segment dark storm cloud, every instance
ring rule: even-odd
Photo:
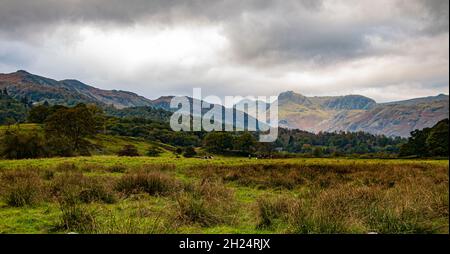
[[[311,95],[325,94],[333,91],[337,93],[367,92],[383,98],[385,86],[397,98],[408,85],[416,87],[415,95],[430,95],[434,92],[448,92],[448,66],[449,0],[183,0],[0,0],[0,73],[17,69],[28,69],[39,74],[63,78],[71,77],[78,78],[104,88],[129,89],[153,98],[158,95],[186,93],[193,86],[201,86],[222,94],[227,94],[237,91],[250,94],[255,91],[267,94],[272,94],[286,90],[306,91]],[[170,45],[157,52],[138,42],[154,37],[157,45],[166,43],[157,39],[165,31],[169,31],[168,40]],[[179,64],[177,53],[173,54],[173,50],[186,57],[187,65]],[[205,28],[207,32],[204,39],[194,37]],[[175,50],[185,45],[187,39],[186,52]],[[186,31],[192,35],[185,36]]]
[[[242,12],[257,10],[261,8],[266,8],[273,4],[273,1],[261,0],[240,1],[236,0],[195,0],[191,1],[177,0],[129,0],[125,1],[121,0],[91,0],[87,1],[67,0],[39,0],[35,1],[21,0],[0,0],[0,27],[4,30],[8,30],[12,31],[21,29],[32,26],[47,25],[65,21],[74,22],[110,22],[118,24],[130,24],[142,21],[142,19],[148,19],[160,22],[185,22],[206,20],[207,21],[216,21],[230,18]],[[305,5],[312,5],[309,1],[305,1]]]
[[[449,0],[420,0],[419,2],[424,9],[424,19],[427,24],[425,31],[432,33],[439,33],[444,32],[449,30]]]
[[[443,33],[448,33],[448,0],[421,0],[417,1],[410,0],[398,2],[391,1],[384,7],[394,9],[393,13],[398,15],[385,16],[381,13],[375,16],[376,10],[371,9],[375,4],[368,1],[364,8],[355,8],[347,17],[337,18],[331,15],[327,10],[321,9],[321,3],[313,9],[305,9],[304,5],[297,6],[284,4],[276,8],[253,13],[240,17],[229,25],[228,33],[231,39],[237,57],[247,62],[252,61],[265,65],[280,62],[298,61],[302,62],[307,61],[319,64],[328,64],[349,59],[395,53],[374,47],[371,42],[371,38],[378,38],[385,41],[394,43],[400,39],[422,36],[432,36]],[[402,8],[406,5],[414,6],[414,8]],[[347,1],[350,5],[359,1]]]
[[[373,15],[370,1],[362,8],[356,9],[343,19],[335,19],[323,7],[325,1],[305,0],[251,0],[247,1],[237,0],[195,0],[191,1],[175,0],[131,0],[127,1],[117,0],[92,0],[88,1],[68,0],[41,0],[37,1],[17,0],[0,0],[0,30],[5,37],[37,39],[32,35],[39,35],[56,25],[63,23],[90,23],[104,25],[131,25],[144,22],[168,26],[180,24],[221,24],[232,46],[232,58],[246,63],[263,64],[273,64],[290,61],[308,61],[323,64],[380,53],[370,45],[369,36],[377,36],[385,40],[395,40],[392,34],[437,34],[448,31],[448,0],[410,0],[388,1],[387,9],[399,9],[396,16],[381,18]],[[365,15],[365,11],[371,17],[354,19],[352,15]],[[342,1],[352,6],[362,1]],[[409,25],[408,21],[417,22]]]

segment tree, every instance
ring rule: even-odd
[[[431,129],[429,128],[425,128],[422,130],[415,130],[411,132],[411,137],[408,138],[408,142],[401,147],[400,152],[400,156],[408,156],[413,155],[417,156],[422,157],[428,156],[428,150],[426,145],[426,141]]]
[[[431,128],[425,128],[422,130],[416,130],[411,132],[411,136],[408,140],[408,142],[402,145],[400,149],[400,156],[416,156],[420,157],[433,156],[448,156],[449,121],[448,119],[444,119],[439,122]]]
[[[192,147],[186,147],[184,151],[183,156],[187,158],[191,158],[195,156],[196,154],[197,156],[197,154],[194,148]]]
[[[234,137],[229,133],[227,132],[210,132],[205,136],[204,141],[204,145],[206,149],[207,150],[214,153],[224,153],[224,152],[233,148]]]
[[[428,151],[431,156],[448,156],[449,154],[449,119],[444,119],[436,124],[431,130],[426,140],[426,144],[428,148]]]
[[[8,95],[2,94],[3,92],[0,91],[0,125],[5,124],[11,124],[23,122],[26,118],[26,117],[28,110],[26,106],[19,101],[15,99]]]
[[[28,118],[28,122],[35,123],[44,123],[45,119],[46,120],[50,113],[50,108],[47,106],[41,105],[39,105],[34,107],[29,111]]]
[[[275,144],[274,143],[266,142],[261,142],[257,144],[257,149],[259,153],[259,154],[264,155],[271,155],[273,152],[275,148]]]
[[[86,152],[90,143],[85,139],[88,137],[94,135],[102,128],[104,119],[101,110],[93,106],[87,106],[84,104],[79,104],[72,108],[63,108],[58,110],[47,118],[44,123],[45,123],[44,127],[46,135],[53,140],[63,142],[68,142],[69,147],[74,151],[77,151],[82,153]]]
[[[312,153],[314,157],[321,157],[323,155],[323,151],[321,147],[314,147]]]
[[[235,149],[243,152],[247,154],[251,154],[251,153],[255,152],[257,142],[255,138],[251,133],[247,132],[243,133],[243,134],[236,138],[235,143]]]

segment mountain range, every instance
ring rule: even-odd
[[[322,131],[362,131],[374,134],[383,134],[389,136],[398,136],[407,137],[411,131],[432,126],[441,120],[449,117],[449,96],[442,94],[436,96],[386,103],[378,103],[370,98],[360,95],[309,97],[291,91],[281,93],[278,97],[279,123],[281,127],[304,130],[316,133]],[[154,108],[169,111],[173,111],[170,107],[170,101],[174,96],[163,96],[155,100],[151,100],[131,92],[118,90],[104,90],[93,87],[76,80],[69,79],[60,81],[36,75],[21,70],[10,74],[0,74],[0,89],[6,89],[10,95],[16,98],[27,98],[35,103],[42,103],[46,101],[51,104],[57,104],[74,105],[81,102],[92,103],[102,106],[119,109],[140,108]],[[255,109],[249,108],[247,118],[255,117]],[[234,110],[222,107],[223,112]],[[195,99],[189,98],[191,103]],[[146,110],[139,109],[140,113]],[[265,105],[269,109],[271,105]]]
[[[93,87],[76,80],[70,79],[60,81],[32,74],[24,70],[20,70],[16,72],[8,74],[0,74],[0,90],[6,89],[9,95],[17,99],[26,98],[36,104],[47,102],[50,104],[58,104],[71,106],[80,103],[93,103],[105,108],[110,115],[117,116],[145,117],[146,114],[151,119],[168,120],[168,114],[177,110],[170,107],[170,101],[175,96],[163,96],[155,100],[151,100],[128,91],[108,90],[104,90]],[[250,119],[257,121],[251,116],[244,113],[244,117],[243,121],[238,121],[228,122],[225,118],[225,114],[236,114],[236,110],[223,107],[222,105],[212,104],[210,108],[217,106],[222,109],[222,117],[221,122],[227,125],[240,126],[246,126],[246,122]],[[193,102],[197,100],[189,97],[188,97],[192,109]],[[201,113],[202,115],[210,110],[207,108],[203,108]],[[166,113],[158,111],[163,109]],[[186,111],[185,114],[192,113]],[[199,116],[194,114],[194,118]]]
[[[441,120],[449,117],[449,96],[442,94],[436,96],[386,103],[378,103],[367,97],[359,95],[316,97],[307,97],[292,91],[288,91],[280,94],[278,98],[278,104],[280,125],[287,128],[296,128],[308,131],[315,132],[324,131],[328,132],[337,131],[349,131],[353,132],[360,131],[368,132],[374,134],[383,134],[387,136],[398,136],[407,137],[414,130],[432,126]]]

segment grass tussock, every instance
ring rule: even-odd
[[[96,225],[95,229],[97,233],[116,234],[154,234],[169,233],[173,232],[172,224],[168,223],[166,211],[155,211],[144,199],[143,201],[127,204],[122,206],[118,209],[110,208],[102,211],[105,216],[96,220]]]
[[[220,182],[208,180],[206,179],[198,183],[190,184],[185,187],[185,191],[181,192],[177,197],[177,203],[176,207],[177,215],[177,219],[181,222],[187,224],[199,224],[206,227],[221,224],[232,223],[235,217],[235,201],[234,192],[230,189],[226,187]]]
[[[257,228],[270,228],[276,224],[285,226],[287,232],[307,234],[314,233],[366,233],[370,232],[385,233],[438,233],[446,229],[435,221],[440,221],[448,226],[448,222],[443,222],[448,216],[448,192],[444,191],[445,185],[432,187],[424,183],[407,181],[398,184],[394,187],[387,189],[376,186],[360,186],[349,184],[344,184],[331,189],[322,190],[315,196],[308,198],[287,198],[283,196],[272,198],[265,197],[258,199],[256,203],[258,218]]]
[[[78,166],[74,163],[67,162],[64,162],[57,164],[54,168],[54,170],[57,172],[63,172],[61,173],[68,172],[75,172],[80,170]]]
[[[0,192],[3,199],[7,205],[14,207],[33,206],[38,204],[46,198],[45,186],[42,179],[37,171],[30,169],[22,170],[6,171],[1,174],[0,179]]]
[[[297,200],[287,197],[283,196],[279,197],[269,197],[261,197],[256,200],[257,218],[258,216],[257,228],[268,228],[272,227],[277,220],[285,220],[289,219],[288,215],[293,213],[297,208]]]
[[[151,195],[167,195],[176,192],[179,188],[179,183],[172,177],[162,172],[158,172],[138,171],[139,172],[128,173],[124,175],[116,182],[115,186],[115,190],[122,193],[126,195],[141,193],[147,193]]]
[[[51,191],[54,197],[55,197],[59,200],[63,200],[64,203],[75,203],[80,202],[84,203],[101,202],[110,204],[116,202],[116,196],[112,189],[111,185],[112,179],[104,177],[87,177],[82,174],[84,173],[77,172],[73,173],[65,173],[55,177],[51,184]]]
[[[107,168],[107,171],[111,173],[125,173],[127,171],[127,167],[125,165],[121,164],[117,164],[113,165]]]
[[[95,231],[97,226],[96,219],[93,211],[89,209],[86,205],[81,204],[75,200],[78,200],[74,197],[70,198],[67,197],[63,199],[59,199],[59,204],[61,212],[60,223],[57,227],[68,231],[80,233],[91,233]]]
[[[344,184],[354,182],[369,186],[376,186],[384,188],[391,188],[397,183],[403,179],[410,177],[426,177],[431,171],[436,182],[448,182],[448,167],[431,165],[426,163],[420,164],[407,163],[403,164],[374,163],[368,164],[361,163],[333,164],[313,164],[309,165],[282,163],[277,164],[273,163],[263,163],[259,164],[227,165],[208,165],[201,167],[193,167],[188,170],[188,175],[200,178],[218,178],[226,182],[233,182],[243,186],[249,186],[261,189],[267,189],[267,188],[292,190],[299,187],[306,187],[316,189],[321,189],[332,188]]]

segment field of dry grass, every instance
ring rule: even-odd
[[[0,159],[0,233],[65,233],[69,232],[90,233],[367,233],[449,233],[448,161],[325,159],[250,160],[241,158],[216,158],[212,160],[173,158],[120,158],[113,156],[84,157],[10,161]]]

